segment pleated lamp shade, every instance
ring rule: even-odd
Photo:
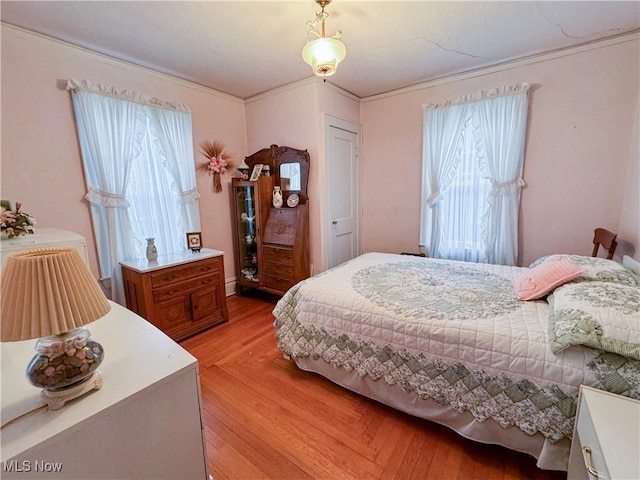
[[[5,342],[32,339],[64,333],[92,322],[107,314],[111,307],[96,280],[76,250],[71,248],[52,248],[25,251],[8,256],[2,272],[1,318],[1,341]]]

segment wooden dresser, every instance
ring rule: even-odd
[[[271,207],[265,224],[262,242],[262,261],[263,283],[265,289],[274,293],[282,294],[298,282],[309,277],[309,246],[302,241],[308,237],[308,216],[307,203],[294,208],[280,209]]]
[[[203,248],[199,253],[189,251],[159,256],[157,261],[137,260],[121,263],[127,308],[145,318],[173,339],[179,341],[213,326],[228,320],[226,303],[223,252]]]
[[[233,219],[236,268],[236,293],[241,294],[245,289],[254,288],[281,295],[294,285],[310,276],[309,218],[307,189],[309,166],[309,153],[305,150],[300,150],[289,147],[273,145],[245,158],[245,163],[251,168],[257,165],[269,166],[270,176],[259,176],[252,181],[232,178]],[[272,202],[274,187],[280,187],[284,201],[282,207],[275,207]]]

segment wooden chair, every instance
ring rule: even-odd
[[[616,239],[618,235],[603,228],[596,228],[594,232],[592,257],[596,257],[599,247],[601,246],[606,249],[607,249],[608,253],[606,259],[612,259],[617,246]]]

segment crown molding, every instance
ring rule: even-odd
[[[324,82],[321,78],[313,76],[272,89],[244,99],[168,74],[105,54],[28,30],[0,21],[0,26],[4,29],[12,30],[18,35],[46,43],[61,45],[75,50],[83,54],[100,57],[103,61],[119,68],[142,71],[182,86],[195,89],[230,101],[247,105],[281,93],[315,83],[334,89],[339,94],[359,103],[364,103],[428,88],[507,70],[566,56],[623,43],[640,40],[640,29],[601,40],[596,40],[575,46],[560,49],[504,62],[493,65],[442,77],[383,93],[361,98],[335,85],[329,81]]]
[[[601,40],[596,40],[575,46],[569,47],[504,62],[494,65],[480,68],[430,80],[406,87],[384,93],[362,98],[361,103],[372,101],[407,93],[432,87],[455,82],[524,66],[558,58],[627,42],[636,41],[640,39],[640,28],[631,32]]]
[[[329,81],[325,81],[319,77],[315,76],[311,76],[298,81],[287,84],[261,93],[247,98],[244,104],[248,104],[263,100],[271,96],[279,94],[306,86],[315,84],[324,87],[333,89],[337,93],[359,103],[361,99],[355,95],[337,86]]]
[[[288,91],[295,90],[302,87],[313,84],[315,79],[314,77],[309,77],[301,80],[297,81],[278,87],[260,93],[247,98],[244,101],[245,104],[249,104],[257,102],[274,95],[280,94]]]
[[[133,71],[135,70],[144,72],[184,87],[190,88],[234,102],[239,103],[245,103],[243,99],[181,78],[130,62],[118,59],[106,54],[101,53],[84,47],[79,46],[51,37],[2,22],[0,22],[1,29],[6,29],[14,31],[16,35],[29,40],[33,40],[44,43],[59,45],[76,50],[82,54],[100,58],[103,62],[119,68]]]

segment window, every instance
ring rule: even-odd
[[[462,147],[460,151],[460,163],[454,174],[451,184],[443,193],[443,197],[441,201],[442,215],[442,255],[446,258],[483,263],[485,255],[485,247],[482,234],[486,231],[486,224],[487,218],[484,214],[489,206],[488,200],[491,189],[491,182],[482,175],[480,164],[474,143],[472,122],[469,114],[460,133],[463,139]]]
[[[139,153],[132,161],[129,185],[127,189],[126,197],[129,201],[134,243],[135,258],[144,258],[146,249],[146,238],[154,237],[159,254],[174,252],[186,249],[186,240],[185,233],[193,230],[189,228],[184,216],[181,206],[176,200],[179,196],[170,173],[161,160],[163,156],[162,147],[152,140],[153,132],[148,117],[145,122],[144,135]],[[189,167],[194,168],[193,163]]]
[[[117,92],[111,87],[70,80],[67,88],[71,89],[88,190],[85,198],[89,201],[95,233],[102,278],[111,280],[112,300],[125,304],[120,265],[121,261],[145,257],[146,239],[154,236],[159,254],[186,250],[185,232],[200,230],[193,152],[191,116],[185,106],[167,103],[126,92]]]
[[[521,84],[487,92],[440,105],[426,105],[424,112],[423,159],[423,186],[420,237],[420,245],[430,257],[511,265],[516,265],[518,244],[517,231],[520,190],[524,183],[521,178],[523,165],[528,103],[528,84]]]

